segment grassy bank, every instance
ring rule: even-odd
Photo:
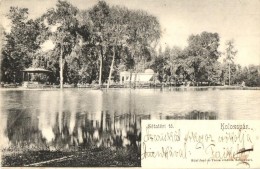
[[[141,167],[140,152],[137,148],[132,147],[124,148],[113,149],[104,147],[102,148],[98,148],[88,149],[80,151],[71,152],[51,151],[29,151],[22,153],[8,153],[8,155],[4,153],[2,155],[2,166],[7,167],[18,167],[29,166],[33,167],[38,166],[43,167],[47,166],[48,167],[64,167],[68,166],[73,167],[110,167],[108,166],[115,167]]]

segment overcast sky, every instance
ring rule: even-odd
[[[236,62],[242,65],[256,64],[260,64],[260,0],[107,0],[109,5],[118,5],[125,6],[131,9],[142,9],[153,15],[157,16],[162,28],[162,33],[161,44],[164,48],[167,45],[171,47],[173,46],[186,47],[188,35],[201,33],[202,31],[215,32],[219,33],[221,46],[219,47],[222,52],[224,48],[225,41],[233,38],[235,41],[235,46],[238,51],[237,55]],[[25,7],[29,8],[30,17],[34,18],[39,16],[48,9],[55,6],[56,1],[52,0],[2,0],[0,10],[2,15],[7,13],[11,5],[12,6]],[[98,0],[70,0],[71,3],[81,9],[88,9],[98,2]],[[1,17],[1,22],[7,30],[9,23],[5,18]]]

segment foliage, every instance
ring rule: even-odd
[[[188,40],[188,46],[185,50],[185,55],[187,55],[186,62],[189,68],[191,68],[191,69],[187,71],[189,72],[191,80],[197,82],[206,82],[210,81],[211,75],[215,74],[216,73],[218,68],[218,64],[217,61],[220,55],[220,52],[218,51],[219,41],[219,35],[216,33],[214,33],[203,32],[199,35],[191,35]]]
[[[228,79],[228,83],[230,86],[231,82],[231,71],[234,71],[232,70],[231,69],[231,65],[234,64],[234,59],[237,52],[234,48],[234,40],[228,40],[226,43],[226,52],[225,50],[226,58],[225,57],[224,61],[228,67],[228,77],[227,77],[223,80],[227,81]],[[226,70],[223,71],[227,72]]]
[[[21,70],[30,67],[38,67],[47,69],[52,71],[49,81],[56,84],[71,83],[101,83],[108,82],[108,87],[111,80],[119,80],[119,72],[125,70],[130,71],[131,74],[141,72],[148,68],[152,69],[158,74],[157,79],[162,82],[171,82],[178,85],[191,81],[191,85],[218,85],[228,83],[231,85],[239,85],[244,81],[247,86],[260,86],[259,67],[252,65],[243,68],[243,67],[234,63],[236,52],[233,40],[229,40],[226,45],[225,58],[223,63],[218,62],[221,55],[219,48],[219,44],[220,38],[218,33],[205,32],[195,35],[190,35],[188,39],[188,45],[183,49],[175,46],[171,48],[168,46],[163,50],[161,46],[157,51],[157,45],[161,35],[160,23],[156,17],[142,10],[131,10],[124,7],[116,6],[110,6],[104,1],[100,1],[90,9],[86,10],[80,10],[66,1],[59,0],[54,8],[48,9],[41,17],[34,19],[28,19],[29,11],[25,8],[11,7],[7,16],[12,22],[11,32],[4,32],[4,43],[2,44],[1,71],[1,81],[8,82],[22,82]],[[47,51],[42,50],[42,45],[50,40],[55,46]]]
[[[2,47],[1,68],[1,76],[3,81],[10,82],[21,82],[22,78],[21,71],[31,65],[32,61],[32,53],[39,48],[39,44],[36,41],[37,36],[40,34],[40,26],[36,20],[28,19],[28,9],[26,8],[11,7],[8,15],[7,16],[11,21],[12,25],[10,33],[4,31],[5,38],[5,42]]]

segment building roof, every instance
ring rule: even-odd
[[[139,72],[136,74],[143,75],[149,75],[147,74],[151,75],[155,74],[153,70],[151,69],[147,69],[143,72]],[[119,75],[130,75],[130,72],[128,71],[124,71],[119,73],[121,74]],[[132,73],[135,74],[135,72]]]
[[[147,73],[151,74],[154,74],[154,71],[151,69],[147,69],[146,68],[145,73],[149,74]]]
[[[29,67],[31,68],[28,68],[24,70],[21,71],[25,72],[36,73],[47,73],[52,71],[41,68],[35,68]]]

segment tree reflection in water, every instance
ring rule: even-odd
[[[136,106],[135,97],[131,98],[132,94],[122,96],[117,98],[113,95],[109,96],[113,100],[108,100],[105,104],[103,102],[105,98],[102,92],[89,91],[85,96],[80,98],[80,95],[74,94],[69,91],[63,92],[42,92],[35,100],[34,93],[15,93],[21,97],[17,102],[17,107],[10,106],[3,109],[6,124],[5,129],[5,137],[9,140],[2,151],[4,156],[3,161],[3,165],[11,165],[18,159],[22,159],[16,166],[26,163],[31,163],[49,159],[63,157],[63,154],[51,154],[54,156],[48,156],[50,152],[61,152],[72,153],[91,152],[96,153],[97,149],[102,149],[108,153],[115,154],[122,154],[121,161],[126,161],[124,166],[128,166],[129,161],[132,161],[133,166],[140,166],[141,162],[140,156],[141,150],[140,146],[141,136],[141,121],[144,119],[188,119],[218,119],[217,113],[213,112],[203,112],[194,110],[189,112],[176,113],[174,112],[170,113],[164,112],[160,114],[141,109]],[[38,157],[33,160],[25,155],[21,158],[16,155],[12,156],[12,154],[25,154],[28,152],[40,152],[44,151],[44,157],[38,153]],[[123,105],[114,105],[113,99],[125,98],[130,98],[128,103],[127,100],[122,101]],[[97,159],[96,166],[100,166],[98,160],[103,160],[103,156],[101,159]],[[134,158],[125,160],[130,154]],[[112,160],[119,158],[117,157],[111,157]],[[91,99],[91,104],[86,99]],[[113,105],[108,108],[107,105]],[[117,106],[115,109],[113,106]]]
[[[6,133],[11,143],[16,149],[45,150],[67,151],[99,147],[108,147],[116,149],[122,147],[126,147],[130,146],[138,148],[140,147],[141,135],[141,119],[151,119],[151,115],[135,114],[128,113],[124,114],[111,113],[107,111],[99,111],[100,119],[96,119],[98,111],[95,114],[86,112],[76,112],[75,116],[69,111],[57,112],[56,115],[54,124],[49,123],[50,119],[47,115],[45,119],[39,118],[33,114],[29,115],[29,113],[24,110],[10,110],[7,121],[7,128]],[[183,115],[179,114],[166,115],[164,116],[160,115],[160,119],[217,119],[217,114],[213,112],[205,112],[193,111]],[[43,124],[42,120],[45,120],[45,124]]]

